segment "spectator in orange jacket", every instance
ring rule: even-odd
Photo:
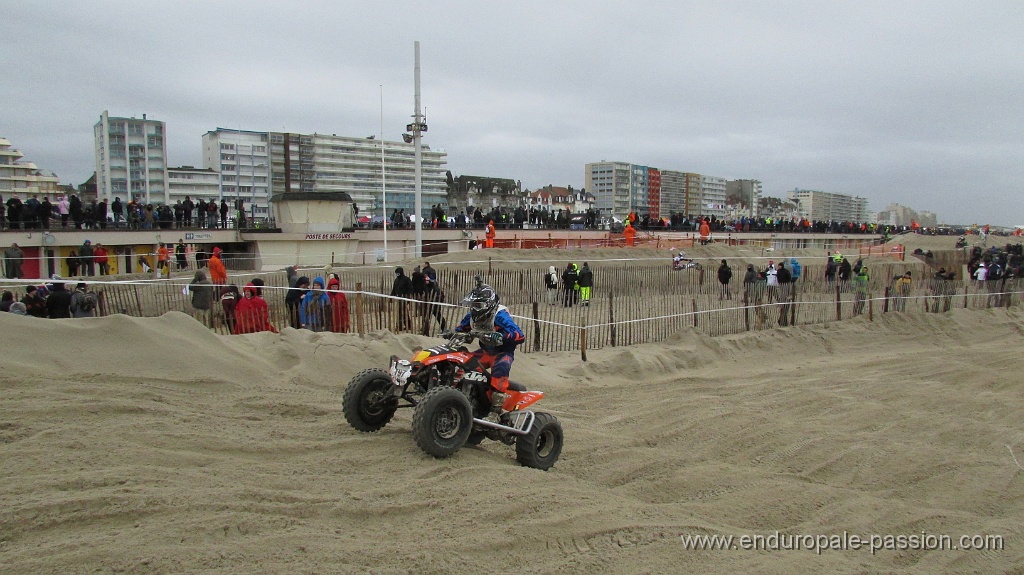
[[[226,268],[220,257],[221,252],[221,248],[217,247],[214,247],[212,256],[207,263],[207,266],[209,270],[211,282],[216,285],[227,285],[227,275]]]
[[[495,226],[493,220],[490,220],[487,225],[485,229],[485,236],[486,240],[485,244],[486,248],[494,248],[494,240],[496,235],[496,231]]]
[[[278,333],[277,329],[269,322],[269,314],[267,302],[257,293],[257,287],[251,282],[244,286],[243,293],[244,297],[237,303],[234,309],[235,322],[233,334],[253,333],[267,331]]]
[[[699,229],[700,241],[702,245],[706,245],[710,240],[711,232],[709,223],[707,218],[702,220]]]
[[[161,277],[169,277],[170,269],[169,262],[170,252],[165,243],[161,242],[157,251],[157,265],[158,271]]]
[[[635,241],[636,231],[627,218],[626,224],[624,230],[625,241],[627,246],[635,246]]]
[[[340,291],[340,279],[335,275],[328,280],[327,291],[330,300],[332,317],[331,330],[336,333],[345,333],[349,332],[350,326],[349,305],[345,294]]]

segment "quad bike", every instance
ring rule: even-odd
[[[680,261],[673,261],[673,271],[678,271],[685,270],[694,269],[699,271],[703,269],[702,265],[698,262],[690,260],[682,260]]]
[[[381,429],[390,421],[398,408],[414,408],[412,424],[414,440],[422,450],[433,457],[442,458],[452,455],[464,445],[477,445],[485,438],[516,446],[516,459],[524,466],[546,470],[555,464],[562,450],[563,432],[557,417],[543,412],[535,412],[527,408],[545,395],[540,391],[529,391],[521,384],[511,381],[499,413],[493,413],[489,396],[491,375],[465,346],[476,338],[490,334],[457,332],[444,344],[417,352],[410,362],[391,355],[390,370],[368,369],[356,375],[349,383],[343,398],[343,412],[350,425],[358,431],[373,432]]]

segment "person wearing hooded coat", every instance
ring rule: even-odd
[[[758,279],[758,275],[753,264],[748,264],[743,280],[744,292],[748,299],[752,294],[752,292],[756,286],[756,283]]]
[[[310,282],[308,276],[300,276],[295,279],[294,285],[291,285],[285,297],[285,303],[289,313],[289,322],[291,326],[296,329],[300,329],[302,325],[300,314],[300,307],[303,298],[309,288]],[[292,280],[289,280],[290,285]]]
[[[191,294],[191,304],[194,309],[197,310],[200,317],[205,317],[212,308],[214,293],[214,289],[212,283],[210,282],[204,269],[198,269],[195,273],[192,281],[189,285],[189,290]]]
[[[585,306],[589,306],[591,293],[593,286],[593,274],[587,262],[585,262],[578,275],[579,296],[581,301],[581,305]]]
[[[410,278],[406,276],[402,267],[396,267],[394,280],[392,290],[390,295],[395,297],[408,298],[412,295],[412,282]],[[411,324],[408,311],[408,302],[399,300],[397,301],[398,309],[398,317],[399,331],[406,330],[411,330]]]
[[[301,326],[315,332],[329,331],[331,315],[330,308],[330,298],[324,290],[325,284],[323,278],[318,276],[313,281],[311,289],[302,297],[299,310]]]
[[[0,299],[0,312],[10,312],[10,306],[15,302],[14,293],[8,290],[4,290]]]
[[[727,299],[731,301],[731,292],[730,283],[732,275],[732,270],[728,265],[726,260],[722,258],[721,264],[717,272],[718,279],[721,285],[721,288],[719,300]]]
[[[330,300],[331,310],[331,331],[338,333],[347,333],[350,328],[349,306],[346,295],[341,292],[340,281],[338,277],[331,277],[327,284],[328,296]]]
[[[795,257],[790,259],[792,281],[795,283],[801,276],[802,270],[802,266]]]
[[[47,317],[46,300],[41,293],[40,289],[33,285],[28,285],[25,290],[25,294],[20,302],[26,305],[26,314],[31,316],[43,318]]]
[[[257,286],[250,282],[243,287],[243,298],[239,300],[235,308],[235,320],[234,334],[254,333],[267,331],[278,333],[277,329],[270,323],[268,306],[265,300],[259,295]]]
[[[207,263],[207,268],[209,269],[211,282],[216,285],[227,285],[227,273],[226,268],[220,256],[221,254],[221,247],[214,247],[212,256]]]
[[[67,291],[64,283],[53,283],[46,301],[47,311],[47,316],[52,319],[67,318],[71,317],[70,309],[72,297],[71,292]]]
[[[550,305],[556,305],[558,297],[558,284],[559,276],[556,270],[555,266],[549,266],[549,270],[545,277],[545,285],[547,293],[547,300]]]
[[[563,271],[561,276],[563,288],[563,307],[570,307],[576,304],[577,285],[578,275],[575,264],[569,262]]]

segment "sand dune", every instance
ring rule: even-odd
[[[1017,573],[1024,569],[1022,473],[1007,445],[1024,461],[1020,347],[1024,314],[1017,310],[959,311],[951,314],[901,315],[708,339],[685,331],[664,344],[593,351],[585,364],[574,353],[522,354],[515,363],[514,378],[550,393],[540,406],[559,415],[567,440],[560,462],[548,473],[520,467],[511,448],[486,442],[443,461],[426,457],[412,441],[407,410],[379,434],[360,434],[347,427],[341,412],[341,393],[353,374],[431,341],[418,336],[317,334],[285,328],[281,335],[216,336],[182,313],[147,319],[118,316],[86,320],[47,321],[0,314],[4,354],[0,419],[0,572],[5,573],[776,573]],[[1002,551],[697,551],[684,547],[680,536],[766,534],[777,531],[798,534],[990,534],[1005,538]]]

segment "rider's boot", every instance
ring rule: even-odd
[[[500,413],[503,405],[508,396],[505,392],[508,387],[508,377],[497,377],[492,379],[491,384],[493,388],[491,398],[491,412]]]

